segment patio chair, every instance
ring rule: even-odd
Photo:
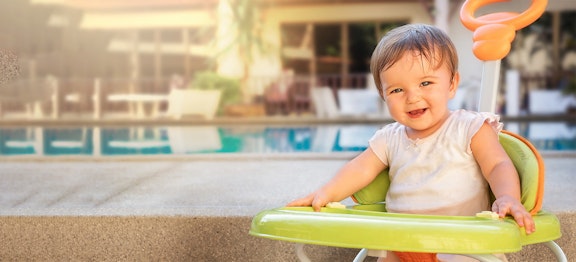
[[[337,92],[338,104],[334,93],[330,87],[316,87],[311,90],[311,94],[315,112],[317,117],[324,118],[353,117],[363,116],[361,117],[378,117],[389,118],[389,115],[377,91],[369,88],[363,89],[339,89]]]
[[[166,98],[168,101],[168,108],[166,114],[175,118],[176,119],[180,119],[184,116],[190,115],[203,117],[205,119],[209,120],[213,119],[216,115],[219,107],[222,94],[222,90],[183,89],[172,89]]]
[[[336,102],[336,99],[333,92],[331,88],[326,86],[318,87],[312,88],[311,93],[312,101],[314,108],[315,113],[317,117],[324,118],[335,118],[340,116],[339,108]]]
[[[389,182],[386,170],[382,173],[369,185],[352,196],[357,204],[346,208],[322,208],[321,212],[314,212],[311,207],[287,207],[264,211],[255,216],[251,224],[250,234],[255,236],[304,244],[310,244],[362,249],[353,261],[362,261],[368,256],[378,256],[381,250],[459,254],[467,256],[483,261],[501,261],[493,254],[518,252],[525,246],[542,243],[552,250],[558,261],[567,261],[562,249],[553,241],[561,237],[560,223],[554,214],[541,210],[544,184],[544,168],[542,158],[534,147],[525,139],[515,134],[504,131],[500,136],[500,142],[512,160],[519,174],[521,183],[521,201],[533,216],[537,231],[527,236],[510,216],[502,219],[486,217],[487,213],[480,213],[476,216],[445,216],[387,213],[384,201]],[[304,256],[303,251],[300,246],[299,255]]]

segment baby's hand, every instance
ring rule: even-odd
[[[321,208],[327,205],[330,201],[324,198],[322,193],[316,192],[315,192],[305,197],[295,200],[287,204],[288,207],[303,206],[312,206],[315,212],[316,211],[320,211]]]
[[[311,206],[312,201],[313,199],[313,195],[308,195],[306,197],[294,200],[288,203],[286,206],[290,207],[305,206]]]
[[[507,195],[505,195],[500,197],[493,203],[492,207],[492,211],[498,213],[499,217],[504,217],[508,214],[512,215],[515,220],[519,226],[525,228],[526,234],[532,234],[535,230],[535,225],[531,215],[520,202],[516,199]]]

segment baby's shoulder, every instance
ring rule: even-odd
[[[391,136],[403,134],[405,133],[405,126],[397,122],[392,122],[394,123],[387,124],[377,131],[380,135],[393,135]]]
[[[494,130],[498,132],[502,129],[502,125],[499,115],[493,113],[487,112],[480,112],[461,109],[452,112],[449,120],[449,124],[453,127],[478,129],[485,122],[491,126]]]

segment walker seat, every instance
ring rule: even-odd
[[[544,182],[544,168],[542,159],[534,147],[525,139],[515,134],[505,131],[500,134],[500,142],[510,157],[520,176],[522,204],[532,213],[537,231],[527,236],[524,229],[519,227],[512,218],[494,219],[477,216],[445,216],[387,213],[384,201],[389,182],[387,171],[383,172],[369,185],[355,194],[353,198],[359,205],[350,206],[344,209],[338,208],[322,208],[320,212],[314,212],[311,207],[285,207],[261,212],[254,217],[251,225],[250,234],[255,236],[299,243],[362,249],[357,258],[362,260],[366,255],[367,250],[381,250],[461,254],[485,261],[500,261],[490,254],[518,252],[525,245],[544,243],[552,250],[558,261],[567,261],[564,253],[553,241],[561,237],[560,223],[554,214],[541,210]]]

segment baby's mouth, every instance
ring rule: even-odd
[[[412,117],[417,117],[424,114],[425,113],[427,109],[425,107],[424,109],[420,109],[409,111],[408,114]]]

